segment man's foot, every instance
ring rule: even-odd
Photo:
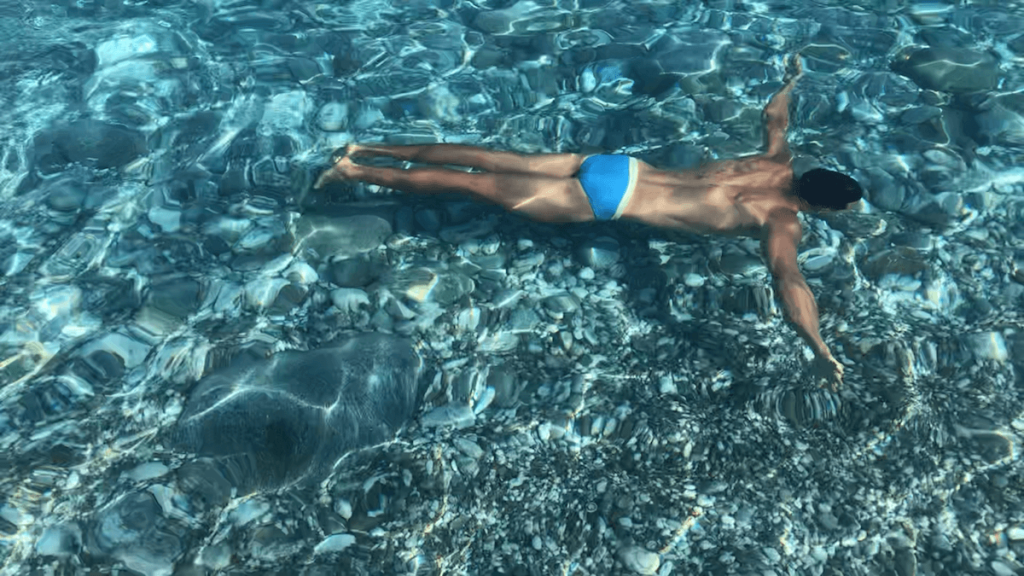
[[[356,169],[355,165],[351,160],[349,156],[351,153],[352,145],[347,147],[349,153],[338,158],[336,152],[334,165],[320,176],[314,185],[314,189],[319,189],[330,182],[348,180],[352,178]]]
[[[366,145],[357,143],[349,143],[344,149],[345,153],[344,155],[349,157],[366,156],[377,156],[384,155],[389,156],[393,154],[393,152],[380,147],[376,147],[371,144]]]
[[[332,152],[331,159],[332,164],[337,162],[346,157],[351,158],[358,156],[365,156],[386,154],[385,152],[368,146],[356,143],[350,143],[342,147],[336,149]]]

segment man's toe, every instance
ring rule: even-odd
[[[334,150],[331,155],[331,164],[334,164],[338,162],[343,158],[350,154],[353,147],[353,145],[349,144],[341,147]]]
[[[314,185],[314,189],[319,189],[330,182],[336,180],[340,179],[340,175],[336,172],[334,167],[323,172],[318,179]]]

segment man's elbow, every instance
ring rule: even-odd
[[[792,266],[779,266],[772,269],[772,275],[774,282],[777,286],[786,285],[798,285],[807,283],[799,269]]]
[[[765,119],[764,126],[764,130],[774,138],[783,138],[788,128],[788,119],[783,117],[773,116],[769,116]]]

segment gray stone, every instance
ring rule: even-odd
[[[103,169],[120,167],[149,152],[144,136],[138,132],[120,125],[111,124],[91,119],[83,119],[61,127],[40,132],[34,139],[34,157],[36,166],[42,173],[55,173],[71,163],[79,163]]]
[[[719,261],[720,269],[723,273],[741,275],[764,273],[767,269],[763,261],[756,256],[749,254],[736,253],[723,255]]]
[[[1014,576],[1020,573],[1019,570],[1022,568],[1012,566],[1003,560],[994,560],[990,563],[993,573],[997,576]]]
[[[935,195],[922,195],[914,198],[914,201],[903,210],[907,215],[919,221],[938,226],[946,226],[953,222],[960,214],[963,207],[963,198],[961,194],[953,192],[948,192]]]
[[[364,215],[335,217],[322,215],[307,215],[299,218],[294,227],[294,238],[296,251],[315,258],[348,257],[367,252],[380,246],[392,232],[391,224],[380,216]]]
[[[452,426],[460,428],[472,425],[475,421],[476,416],[472,409],[467,405],[461,404],[447,404],[433,409],[423,415],[421,419],[421,424],[425,427],[443,427]]]
[[[601,270],[609,268],[619,261],[619,244],[615,239],[608,237],[600,237],[585,241],[579,246],[578,253],[580,259],[585,265],[590,267],[595,270]]]
[[[500,408],[508,408],[514,406],[518,400],[521,388],[514,372],[504,367],[499,366],[491,369],[488,374],[487,385],[494,388],[495,392],[494,404]],[[1024,340],[1023,338],[1021,347],[1024,348]]]
[[[902,207],[906,196],[905,186],[894,177],[882,168],[868,167],[864,171],[869,177],[870,183],[866,188],[866,194],[872,205],[884,210],[897,211]]]
[[[428,268],[415,268],[396,272],[391,276],[390,283],[391,287],[408,298],[417,302],[433,301],[445,306],[453,304],[464,295],[472,292],[476,288],[473,280],[462,274],[449,270],[434,271]]]
[[[473,22],[473,27],[487,33],[494,34],[509,33],[513,28],[513,21],[518,18],[518,14],[511,10],[482,10],[476,17]]]
[[[1024,100],[1024,96],[1018,93],[1000,95],[994,99],[994,104],[974,116],[976,127],[977,138],[981,143],[990,144],[999,144],[1007,146],[1019,146],[1024,145]]]
[[[452,227],[446,228],[439,233],[441,239],[452,244],[460,244],[465,241],[470,239],[481,238],[491,233],[494,229],[496,225],[496,221],[492,218],[485,219],[477,219]]]
[[[516,308],[510,315],[508,323],[508,329],[514,333],[527,333],[531,332],[539,326],[541,320],[538,314],[531,308]]]
[[[947,149],[935,148],[924,152],[923,156],[927,161],[919,172],[918,179],[923,184],[932,192],[945,192],[958,189],[957,180],[967,169],[965,161],[953,151]]]
[[[363,254],[352,257],[333,261],[329,267],[330,278],[333,283],[341,287],[362,288],[378,280],[384,272],[385,267],[382,261],[367,254]]]
[[[889,240],[893,245],[905,247],[920,251],[929,251],[932,247],[933,240],[930,235],[917,232],[903,232],[892,235]]]
[[[848,211],[824,212],[820,216],[827,221],[830,227],[841,232],[849,238],[864,238],[877,236],[885,232],[888,227],[888,222],[881,216],[877,214]]]
[[[441,219],[438,211],[431,209],[422,209],[415,212],[415,221],[420,227],[429,232],[437,232],[441,226]]]
[[[895,567],[896,571],[899,576],[915,576],[917,573],[917,561],[916,556],[913,550],[908,548],[900,549],[895,552]]]
[[[200,283],[190,278],[180,278],[152,286],[150,289],[147,304],[180,321],[197,310],[199,305]]]
[[[963,342],[966,348],[979,358],[984,359],[1000,361],[1005,361],[1009,356],[1007,344],[1002,334],[999,332],[987,331],[989,332],[972,333],[963,335]]]
[[[923,88],[952,93],[966,93],[994,89],[999,79],[998,61],[990,54],[952,47],[930,47],[900,55],[892,65],[893,70],[910,78]]]
[[[542,301],[544,308],[552,318],[560,319],[566,315],[575,313],[580,307],[580,301],[576,296],[570,293],[563,293],[550,296]]]
[[[46,202],[52,209],[65,212],[71,212],[79,210],[85,201],[87,194],[85,187],[80,183],[72,179],[64,179],[53,184],[47,192]]]
[[[348,122],[348,108],[346,104],[342,102],[330,102],[323,105],[317,115],[317,124],[320,129],[326,131],[340,131],[346,129]]]
[[[912,276],[923,271],[927,267],[923,256],[915,250],[903,247],[895,247],[871,256],[862,266],[862,270],[866,276],[876,281],[883,276],[890,274],[895,274]]]
[[[144,574],[172,574],[174,561],[184,550],[183,537],[185,533],[184,528],[167,518],[154,496],[147,492],[134,492],[126,495],[100,510],[92,529],[87,533],[86,547],[91,555],[112,558],[124,563],[130,570]]]

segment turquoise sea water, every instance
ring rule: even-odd
[[[0,574],[837,574],[1024,574],[1021,464],[1024,277],[1024,73],[1024,8],[1008,1],[740,2],[363,1],[342,3],[95,1],[0,5]],[[849,212],[805,217],[799,262],[821,310],[822,336],[846,367],[845,385],[836,394],[818,386],[809,372],[810,352],[785,321],[755,239],[706,237],[654,230],[623,222],[566,226],[535,223],[453,194],[415,196],[360,183],[310,189],[335,149],[350,142],[460,143],[521,152],[626,153],[668,170],[760,151],[761,111],[784,77],[784,59],[798,50],[806,72],[794,92],[789,140],[797,172],[819,165],[849,173],[866,189],[863,205]]]

